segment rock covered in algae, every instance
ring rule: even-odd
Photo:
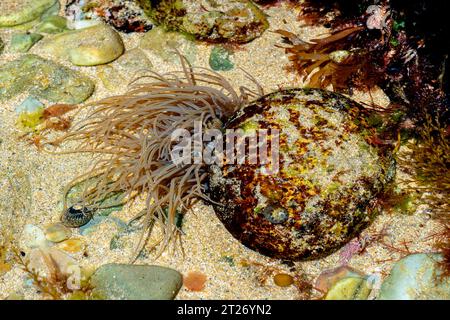
[[[38,18],[43,14],[54,6],[57,2],[57,0],[14,0],[16,1],[6,0],[7,1],[2,0],[0,3],[0,27],[10,27],[27,23],[34,20]]]
[[[367,226],[375,215],[372,203],[392,177],[395,167],[389,149],[371,145],[371,128],[367,120],[368,112],[355,102],[341,95],[317,89],[292,89],[269,94],[248,105],[227,122],[224,129],[242,129],[245,137],[255,136],[258,129],[269,129],[268,150],[269,160],[279,149],[279,161],[260,164],[246,163],[242,165],[231,163],[211,166],[210,189],[210,198],[219,204],[214,205],[216,213],[230,232],[245,245],[263,254],[280,259],[303,260],[320,258],[337,250]],[[279,130],[279,148],[275,142],[274,129]],[[274,170],[277,162],[280,170]]]
[[[163,25],[169,29],[183,32],[194,35],[198,39],[217,42],[222,41],[228,41],[242,43],[248,42],[258,37],[267,29],[269,25],[265,15],[252,1],[246,0],[229,0],[225,1],[203,0],[199,1],[195,0],[139,0],[148,15],[158,23]]]
[[[118,30],[126,33],[133,32],[145,32],[152,29],[153,24],[136,1],[134,0],[68,0],[65,9],[66,16],[73,22],[83,20],[101,20],[111,25]]]
[[[116,59],[122,55],[125,49],[120,35],[114,30],[106,24],[100,24],[94,26],[64,33],[49,37],[42,42],[41,48],[45,53],[62,58],[66,58],[75,65],[82,66],[91,66],[105,64],[110,62]]]
[[[94,83],[87,77],[73,70],[33,54],[29,54],[23,56],[16,60],[7,63],[0,67],[0,100],[12,98],[22,93],[26,92],[36,98],[43,99],[53,102],[73,104],[80,103],[90,97],[94,89]]]

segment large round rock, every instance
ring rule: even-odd
[[[276,159],[276,151],[279,150],[279,161],[263,165],[260,150],[257,164],[250,164],[248,157],[245,164],[227,163],[222,166],[211,166],[210,193],[217,214],[229,231],[246,246],[268,256],[282,259],[303,260],[320,258],[335,251],[360,232],[374,218],[373,202],[392,177],[395,168],[389,147],[381,147],[380,140],[376,136],[376,130],[369,125],[372,114],[355,102],[341,95],[319,89],[293,89],[276,92],[265,96],[242,109],[225,125],[225,129],[242,129],[247,141],[261,133],[263,129],[268,130],[268,159]],[[275,142],[275,129],[279,130],[279,143]],[[280,168],[276,172],[277,162]],[[246,147],[247,155],[250,149]]]

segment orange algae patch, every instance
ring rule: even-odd
[[[202,273],[197,271],[192,271],[194,272],[189,272],[183,279],[183,283],[186,288],[191,291],[201,291],[204,289],[207,278],[205,274]]]

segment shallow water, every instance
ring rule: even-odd
[[[183,287],[176,299],[296,299],[304,296],[293,286],[284,288],[274,285],[273,275],[282,272],[303,276],[313,284],[322,271],[338,267],[342,262],[342,250],[320,260],[288,264],[265,257],[244,247],[228,233],[215,215],[211,206],[199,202],[186,216],[183,228],[182,245],[184,253],[179,248],[164,253],[155,260],[152,253],[138,259],[137,264],[154,264],[171,267],[184,274],[194,271],[200,271],[208,277],[205,287],[201,292],[193,292]],[[76,155],[56,156],[40,151],[34,146],[20,138],[21,133],[15,124],[17,117],[14,109],[28,94],[23,94],[0,105],[0,212],[0,228],[20,243],[21,235],[26,224],[32,224],[41,228],[50,223],[59,221],[63,189],[72,178],[86,171],[92,161],[89,155]],[[241,85],[252,86],[240,68],[250,72],[267,92],[286,87],[303,86],[296,75],[285,70],[289,62],[283,50],[273,46],[280,43],[280,36],[270,31],[284,29],[298,34],[305,39],[311,39],[327,32],[323,27],[301,27],[297,20],[297,12],[282,5],[266,9],[271,27],[263,36],[245,45],[234,53],[234,62],[237,67],[222,73],[236,88]],[[387,275],[394,262],[409,252],[432,252],[431,242],[426,238],[435,231],[436,225],[429,217],[424,206],[419,205],[413,214],[389,213],[383,212],[363,234],[361,238],[378,233],[386,227],[385,241],[398,251],[376,242],[368,246],[364,253],[354,255],[348,262],[349,266],[368,275],[378,275],[382,278]],[[139,238],[138,232],[127,235],[121,249],[110,249],[110,243],[113,236],[119,232],[117,224],[110,219],[100,224],[90,233],[83,235],[74,230],[71,237],[81,239],[85,246],[84,250],[70,254],[81,266],[94,269],[106,263],[127,263]],[[11,270],[0,275],[0,300],[14,293],[21,295],[26,299],[38,299],[43,298],[26,281],[26,275],[17,265],[13,265]],[[97,75],[99,67],[75,67],[63,60],[51,58],[90,77],[96,84],[96,90],[89,102],[126,91],[126,83],[118,83],[115,90],[106,89]],[[153,65],[153,71],[164,72],[180,68],[177,64],[164,61],[151,51],[144,51]],[[143,207],[142,200],[126,206],[121,210],[110,215],[125,222]],[[207,67],[211,46],[198,43],[195,66]],[[144,34],[121,34],[127,50],[135,48]],[[380,89],[371,93],[377,105],[387,106],[389,100]],[[0,64],[13,60],[19,56],[5,51],[0,57]],[[11,38],[12,30],[0,29],[0,35],[7,44]],[[352,99],[369,102],[370,96],[365,93],[356,92]],[[313,290],[311,298],[321,297],[321,292]],[[39,47],[35,45],[30,52],[40,54]],[[403,174],[400,167],[399,177]]]

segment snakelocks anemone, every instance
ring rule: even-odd
[[[230,83],[219,74],[202,68],[193,68],[182,58],[182,71],[161,75],[154,72],[135,81],[126,94],[107,98],[87,106],[87,115],[54,144],[75,143],[76,147],[70,150],[62,149],[58,153],[86,152],[98,155],[89,172],[75,178],[66,188],[66,193],[80,181],[92,181],[74,206],[65,203],[62,221],[73,228],[87,222],[102,205],[104,198],[120,193],[122,201],[133,201],[138,195],[146,195],[146,208],[132,220],[139,220],[145,230],[135,252],[140,252],[153,229],[159,226],[164,230],[158,249],[159,254],[180,232],[176,220],[179,213],[184,214],[196,200],[202,199],[212,204],[218,216],[232,235],[248,247],[271,257],[294,260],[314,259],[332,253],[360,232],[372,219],[375,214],[373,203],[393,176],[394,168],[390,148],[372,143],[375,130],[367,122],[369,112],[356,103],[341,95],[317,89],[297,89],[285,90],[266,95],[255,80],[255,90],[242,87],[236,92]],[[264,131],[269,151],[265,155],[277,160],[270,163],[272,171],[259,158],[252,163],[247,155],[243,161],[234,162],[227,156],[223,162],[208,163],[195,161],[191,163],[174,161],[172,152],[178,141],[173,140],[173,132],[178,128],[195,136],[198,122],[202,132],[212,128],[220,131],[241,130],[246,141]],[[261,148],[263,144],[259,139],[256,144],[244,147],[244,151]],[[196,156],[194,147],[192,157]]]

